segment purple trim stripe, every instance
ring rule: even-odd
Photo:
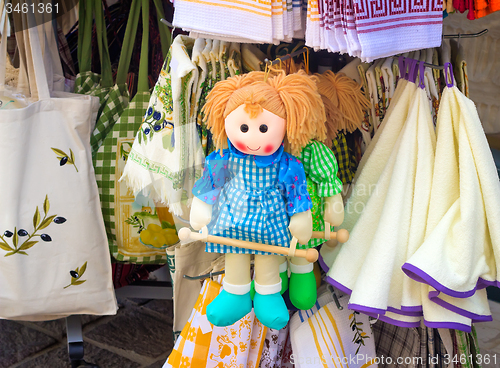
[[[429,299],[435,303],[455,313],[471,319],[473,323],[478,322],[488,322],[493,320],[492,315],[480,315],[463,309],[458,307],[443,300],[438,297],[440,293],[439,291],[430,291],[429,294]]]
[[[413,322],[401,321],[395,320],[389,317],[385,316],[379,316],[379,320],[396,326],[403,327],[411,328],[416,327],[420,327],[420,321]]]
[[[391,312],[397,314],[408,316],[418,317],[423,315],[422,307],[406,307],[402,306],[401,309],[394,308],[389,306],[387,309],[388,312]],[[403,308],[408,308],[411,310],[406,310]]]
[[[343,285],[331,278],[332,277],[327,276],[326,281],[336,288],[347,294],[351,295],[352,294],[352,290]]]
[[[424,322],[427,327],[434,328],[442,328],[460,330],[469,333],[471,333],[471,327],[472,326],[454,322],[434,322],[426,321],[424,318]]]
[[[386,313],[386,310],[382,309],[369,307],[357,304],[353,304],[349,303],[348,305],[348,309],[353,310],[360,311],[358,312],[366,313],[377,314],[382,315]]]
[[[467,291],[463,292],[450,289],[440,283],[432,277],[420,269],[409,263],[405,263],[402,267],[403,272],[409,277],[414,280],[421,283],[427,284],[433,287],[443,293],[456,298],[465,298],[473,296],[477,289],[477,285],[474,289]]]

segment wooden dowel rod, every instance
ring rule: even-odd
[[[330,233],[330,239],[336,239],[341,243],[346,243],[349,238],[349,234],[347,230],[343,229],[339,230],[340,231]],[[312,238],[319,239],[325,239],[325,232],[323,231],[313,231]]]
[[[289,247],[284,247],[271,245],[228,238],[218,236],[210,235],[205,239],[203,235],[199,233],[190,231],[188,228],[181,228],[178,233],[180,239],[185,240],[189,239],[194,240],[206,240],[206,241],[224,245],[237,247],[272,253],[280,254],[285,256],[289,256]],[[316,249],[312,248],[308,249],[296,249],[294,256],[297,257],[304,258],[309,262],[315,262],[318,258],[318,253]]]

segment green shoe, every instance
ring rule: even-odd
[[[245,294],[241,295],[230,293],[223,289],[218,296],[207,306],[206,313],[208,321],[214,325],[220,327],[230,326],[248,314],[252,308],[252,302],[249,292]]]
[[[266,327],[278,330],[286,326],[289,320],[289,313],[284,300],[279,291],[281,287],[279,284],[273,285],[270,287],[276,286],[276,292],[271,294],[260,294],[263,292],[269,292],[270,288],[268,285],[263,287],[257,284],[256,287],[256,291],[254,299],[254,312],[259,321]]]
[[[291,264],[292,273],[291,273],[289,285],[289,292],[290,300],[295,307],[301,310],[307,310],[313,307],[317,300],[317,289],[316,280],[313,270],[313,264],[312,263],[308,265],[300,266]]]

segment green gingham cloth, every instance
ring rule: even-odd
[[[356,164],[354,154],[348,145],[345,134],[343,132],[339,132],[337,136],[333,141],[332,146],[332,150],[334,154],[337,159],[338,167],[338,176],[343,184],[347,184],[351,183],[354,177],[355,173]]]
[[[126,84],[117,84],[110,88],[100,86],[101,76],[90,71],[77,74],[75,82],[75,93],[92,95],[98,97],[100,101],[100,106],[97,117],[97,120],[92,133],[91,140],[92,155],[94,156],[99,148],[102,144],[105,138],[127,106],[129,98],[128,90]]]
[[[301,151],[301,159],[307,179],[307,190],[311,198],[312,203],[313,231],[325,231],[325,226],[323,216],[323,198],[334,196],[342,192],[343,185],[337,174],[339,167],[335,156],[331,149],[330,149],[322,143],[316,141],[312,141]],[[324,239],[311,239],[307,245],[298,244],[296,248],[303,249],[317,246],[327,241]]]
[[[129,93],[126,84],[116,84],[110,89],[108,89],[107,94],[104,95],[104,99],[105,103],[102,104],[99,112],[97,121],[91,137],[91,145],[93,156],[94,156],[108,134],[116,123],[127,106],[129,101]]]
[[[119,140],[125,139],[128,141],[133,142],[137,132],[141,126],[145,113],[149,106],[150,94],[147,92],[138,92],[134,97],[102,144],[97,153],[94,159],[95,172],[100,194],[102,209],[110,250],[114,258],[118,261],[126,261],[132,263],[165,264],[166,260],[166,254],[152,257],[124,257],[118,250],[115,213],[115,184],[118,179],[116,165],[117,160],[126,158],[128,152],[117,152]]]

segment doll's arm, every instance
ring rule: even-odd
[[[212,214],[212,205],[206,203],[199,199],[200,198],[195,197],[192,203],[190,215],[190,221],[191,227],[195,230],[199,230],[205,226],[208,225],[211,220]]]
[[[338,163],[331,149],[319,142],[314,142],[303,151],[303,160],[308,160],[309,172],[309,177],[317,184],[319,196],[324,198],[324,220],[334,226],[338,226],[342,224],[344,216],[344,207],[341,193],[343,188],[342,181],[337,177],[338,169]]]
[[[284,195],[286,199],[287,212],[290,217],[289,229],[292,235],[296,237],[300,244],[307,244],[312,235],[313,225],[311,211],[312,203],[307,188],[306,178],[303,165],[296,157],[288,154],[284,154],[280,167],[280,181],[284,186]]]
[[[212,206],[216,201],[220,192],[226,181],[227,169],[227,159],[221,157],[218,152],[214,152],[205,159],[205,166],[202,177],[198,179],[193,188],[193,193],[195,197],[192,202],[190,216],[190,222],[193,229],[198,230],[205,226],[210,222],[212,215]]]
[[[311,238],[313,229],[313,225],[311,211],[307,209],[307,211],[297,213],[293,215],[290,220],[289,229],[292,235],[297,238],[300,244],[307,244]]]
[[[330,223],[331,226],[339,226],[343,223],[344,217],[344,206],[342,197],[341,192],[333,196],[325,198],[324,203],[324,220]]]

